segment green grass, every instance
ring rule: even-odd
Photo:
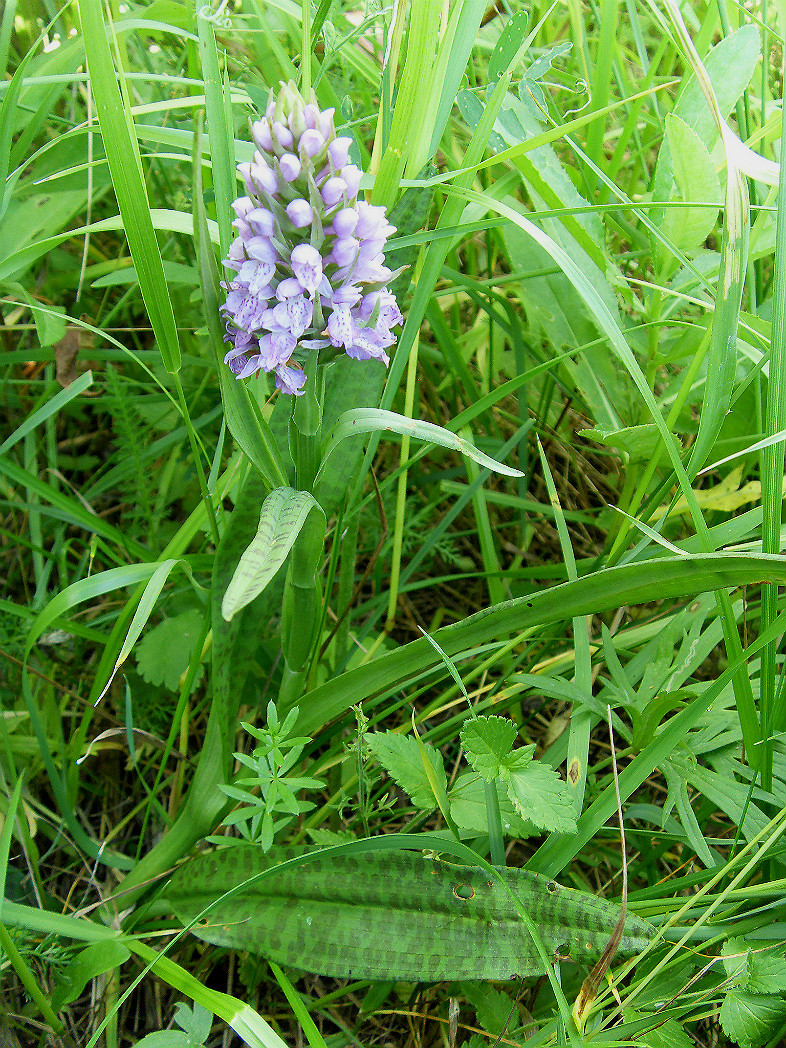
[[[780,1044],[786,1027],[783,813],[786,803],[782,517],[786,207],[780,205],[782,8],[634,3],[415,2],[382,11],[348,3],[236,0],[212,12],[180,0],[128,3],[7,1],[0,16],[0,404],[0,520],[4,581],[0,599],[0,1026],[10,1043],[151,1044],[228,1043],[287,1045],[515,1043]],[[349,982],[302,973],[255,954],[208,945],[180,926],[166,900],[165,874],[197,851],[245,834],[259,845],[342,845],[371,836],[381,853],[407,833],[454,856],[501,859],[615,900],[624,893],[618,805],[625,823],[628,907],[665,931],[663,939],[631,964],[618,959],[577,1022],[571,1011],[588,970],[569,963],[523,984]],[[256,379],[237,383],[223,363],[222,259],[231,240],[236,163],[253,157],[248,125],[280,82],[303,77],[354,144],[367,199],[386,206],[397,231],[386,248],[404,321],[390,365],[341,361],[330,374],[320,430],[304,398],[290,427],[290,402]],[[220,605],[271,490],[298,484],[310,491],[276,496],[277,534],[298,531],[286,566],[227,623]],[[473,717],[489,733],[485,767],[461,731]],[[341,441],[314,485],[321,441],[337,422]],[[423,422],[450,432],[429,445]]]

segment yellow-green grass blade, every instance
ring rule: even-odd
[[[589,620],[585,617],[575,616],[573,620],[574,670],[575,697],[572,704],[567,755],[567,781],[571,791],[575,815],[580,815],[583,808],[587,771],[592,719],[591,712],[581,700],[579,696],[592,694],[592,665],[589,641]],[[575,581],[578,577],[576,563],[564,515],[550,468],[541,444],[538,439],[538,451],[550,501],[554,514],[561,548],[569,581]]]
[[[777,209],[772,308],[772,327],[765,421],[765,433],[769,437],[786,429],[786,134],[781,133],[780,172]],[[761,460],[762,500],[762,548],[764,552],[778,552],[781,547],[782,493],[785,445],[780,441],[766,445]],[[782,732],[786,724],[786,703],[777,701],[777,641],[773,641],[762,653],[760,710],[762,751],[762,785],[769,790],[772,783],[772,732]],[[774,587],[765,587],[762,597],[762,629],[766,630],[776,619],[778,604],[778,590]]]

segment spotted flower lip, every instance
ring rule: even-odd
[[[314,94],[307,102],[291,82],[271,94],[264,115],[252,122],[251,132],[256,151],[252,161],[237,166],[244,193],[233,202],[235,236],[223,264],[232,275],[222,285],[227,294],[221,310],[227,326],[225,362],[237,378],[245,379],[261,370],[275,375],[276,387],[284,394],[301,396],[306,379],[303,363],[307,354],[332,347],[355,359],[389,362],[387,351],[396,341],[392,329],[404,322],[388,284],[396,275],[385,265],[384,248],[395,228],[387,220],[385,209],[358,198],[362,171],[349,161],[352,138],[336,135],[333,109],[320,110]]]

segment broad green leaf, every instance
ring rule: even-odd
[[[302,529],[308,527],[324,534],[325,520],[323,511],[310,493],[285,487],[275,489],[263,502],[256,535],[241,557],[222,602],[222,615],[227,622],[262,592],[282,566]]]
[[[748,958],[748,964],[750,975],[747,988],[752,992],[767,994],[778,994],[786,997],[786,961],[782,947],[778,949],[772,949],[771,944],[758,943],[756,948],[752,948]]]
[[[430,811],[437,807],[437,799],[425,769],[420,748],[415,738],[392,732],[377,732],[364,735],[366,746],[396,783],[409,795],[415,807]],[[436,779],[444,794],[446,790],[447,780],[441,753],[428,743],[422,743]]]
[[[538,761],[531,760],[523,767],[503,768],[501,774],[511,800],[519,815],[542,829],[559,833],[573,833],[576,828],[576,817],[567,784],[560,777],[557,772]]]
[[[464,90],[457,93],[456,103],[463,118],[470,128],[476,129],[480,123],[484,110],[483,102],[474,91]],[[495,153],[501,153],[506,147],[506,143],[503,137],[493,130],[488,137],[488,148]]]
[[[466,722],[460,733],[465,755],[474,770],[490,781],[498,777],[502,763],[511,753],[518,734],[516,725],[508,719],[496,716],[479,716]]]
[[[462,992],[474,1007],[479,1025],[489,1034],[493,1037],[500,1038],[507,1029],[514,1029],[518,1024],[518,1011],[515,1002],[507,994],[488,985],[479,985],[475,983],[466,983],[462,988]],[[511,1019],[515,1016],[514,1020],[511,1028]]]
[[[772,1038],[786,1018],[786,1002],[780,996],[755,994],[737,990],[729,990],[722,1003],[720,1013],[721,1026],[725,1034],[742,1048],[758,1048]]]
[[[172,692],[177,692],[181,675],[186,672],[193,652],[195,641],[201,629],[203,613],[196,609],[189,609],[160,623],[146,633],[139,643],[136,654],[137,667],[143,679],[156,686],[162,685]]]
[[[38,302],[26,289],[19,285],[11,284],[12,289],[27,301],[32,314],[40,344],[43,348],[47,348],[62,340],[65,335],[68,321],[64,307],[43,304]]]
[[[525,39],[528,23],[528,14],[523,11],[514,14],[507,19],[489,60],[488,71],[489,84],[494,85],[503,73],[509,69]],[[515,73],[515,68],[510,71]]]
[[[716,223],[717,211],[723,200],[722,189],[712,160],[706,147],[693,129],[678,117],[669,113],[666,117],[666,134],[671,149],[673,173],[676,189],[671,198],[700,206],[680,208],[670,207],[665,210],[661,230],[682,252],[693,251],[702,244]],[[715,204],[716,208],[700,205]]]
[[[392,850],[397,834],[317,852],[282,847],[264,855],[258,847],[234,846],[187,863],[177,870],[163,893],[180,920],[204,941],[260,953],[273,962],[341,978],[376,978],[418,981],[498,979],[544,974],[543,953],[536,947],[527,917],[548,951],[569,952],[575,960],[594,959],[601,953],[620,914],[619,907],[595,896],[563,888],[557,883],[524,870],[492,867],[477,857],[471,866],[455,865],[417,853]],[[627,918],[620,951],[628,955],[643,950],[654,935],[651,926],[631,915]],[[467,853],[457,842],[445,842],[445,851]],[[433,846],[434,835],[421,835],[423,845]]]
[[[725,37],[712,49],[704,60],[704,65],[715,93],[721,115],[726,118],[750,81],[760,57],[760,36],[756,25],[747,24],[735,32]],[[719,132],[716,123],[695,76],[691,75],[687,80],[672,113],[693,129],[710,153],[718,140]],[[668,200],[673,178],[672,156],[668,140],[664,140],[658,158],[653,186],[653,200]]]
[[[193,1039],[192,1043],[203,1044],[207,1041],[211,1030],[213,1017],[212,1013],[198,1003],[194,1003],[193,1010],[180,1001],[176,1006],[175,1017],[175,1022]]]
[[[92,943],[79,952],[56,977],[56,984],[52,996],[52,1005],[54,1010],[59,1012],[68,1004],[80,997],[89,981],[105,973],[121,967],[130,955],[130,951],[123,943],[115,939]]]
[[[618,449],[627,455],[631,462],[648,462],[661,442],[656,426],[650,423],[646,424],[618,429],[606,429],[596,428],[579,430],[579,434],[604,446]]]
[[[169,1030],[155,1031],[146,1035],[136,1043],[136,1048],[193,1048],[198,1043],[193,1040],[182,1030]]]
[[[448,795],[451,817],[460,830],[472,835],[484,835],[488,833],[488,812],[484,778],[473,771],[468,771],[458,776]],[[502,782],[498,780],[495,784],[499,801],[501,823],[504,834],[510,838],[523,839],[538,833],[533,824],[523,821],[515,811]]]

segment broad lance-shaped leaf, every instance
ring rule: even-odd
[[[262,506],[257,534],[242,555],[223,599],[222,614],[225,620],[230,621],[234,615],[262,592],[282,565],[302,529],[314,528],[316,541],[320,531],[324,539],[325,519],[323,511],[310,493],[286,487],[274,489],[267,497]]]
[[[204,941],[259,953],[276,963],[339,978],[399,979],[404,981],[495,980],[543,974],[540,958],[515,904],[499,879],[477,867],[454,865],[411,852],[336,854],[275,870],[276,864],[303,854],[296,849],[274,849],[265,856],[259,848],[239,845],[193,860],[176,871],[164,895],[184,926],[201,917],[191,931]],[[619,907],[596,896],[566,888],[543,876],[516,869],[499,870],[528,913],[550,954],[593,963],[604,950],[619,915]],[[654,936],[654,928],[639,917],[627,916],[619,950],[624,956],[642,952]],[[254,881],[222,903],[214,900],[253,877]]]
[[[342,440],[355,435],[387,430],[458,451],[479,464],[498,473],[514,477],[523,477],[523,473],[484,454],[468,441],[437,425],[409,418],[387,410],[372,408],[349,409],[339,418],[326,437],[323,447],[323,462],[315,483],[315,491],[325,468],[325,464]]]

